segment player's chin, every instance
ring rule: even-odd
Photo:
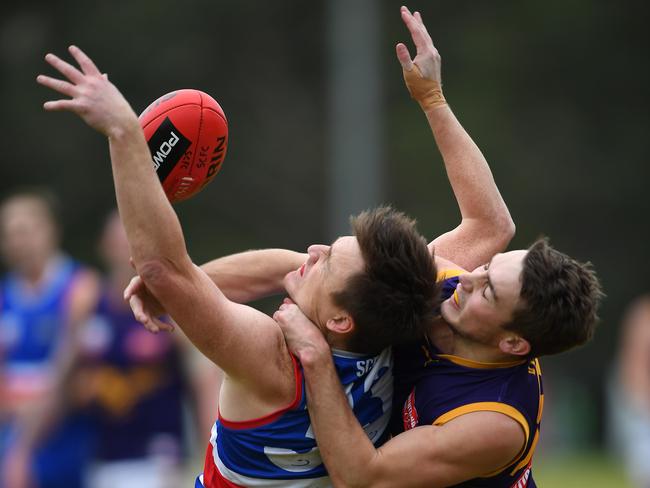
[[[291,299],[295,301],[294,297],[299,286],[298,284],[299,280],[299,276],[298,271],[294,270],[286,274],[283,279],[283,283],[285,290]]]

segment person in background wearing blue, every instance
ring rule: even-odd
[[[91,436],[84,416],[59,417],[54,410],[64,403],[59,395],[69,377],[78,356],[80,331],[96,303],[98,280],[96,275],[62,252],[59,247],[61,232],[56,216],[56,199],[46,191],[28,190],[14,193],[0,204],[0,234],[1,250],[8,272],[0,283],[0,484],[4,488],[22,488],[36,486],[40,488],[82,487],[83,466]]]
[[[185,457],[185,433],[183,411],[188,396],[188,383],[183,371],[181,344],[179,334],[150,334],[134,318],[129,306],[123,299],[123,290],[135,273],[129,263],[130,255],[128,242],[117,212],[113,212],[108,217],[100,240],[99,251],[107,272],[96,308],[82,335],[82,361],[71,390],[84,398],[97,434],[93,458],[88,475],[88,487],[93,488],[160,488],[181,486],[182,462]]]

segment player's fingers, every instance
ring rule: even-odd
[[[398,60],[405,71],[411,71],[413,68],[413,62],[407,47],[402,43],[398,43],[396,46],[396,53]]]
[[[130,281],[124,291],[124,299],[128,301],[131,297],[135,295],[142,289],[143,283],[139,276],[134,276]]]
[[[129,300],[129,304],[136,320],[144,325],[147,322],[151,320],[151,317],[145,309],[143,301],[136,295],[132,295]]]
[[[81,68],[84,74],[94,76],[102,76],[102,74],[92,60],[79,48],[77,46],[71,45],[68,49],[71,54],[77,62]]]
[[[420,30],[422,34],[423,39],[428,46],[432,48],[433,48],[433,42],[427,29],[423,22],[422,17],[420,13],[416,11],[414,14],[414,16],[420,25]]]
[[[174,332],[175,328],[172,324],[163,321],[157,318],[152,319],[153,323],[159,328],[157,329],[168,332]]]
[[[48,101],[43,104],[43,108],[47,111],[76,111],[77,106],[73,100],[58,100],[54,101]]]
[[[410,12],[406,7],[402,7],[401,11],[401,15],[402,19],[410,33],[413,41],[416,47],[418,53],[422,51],[426,46],[426,39],[423,34],[421,25]]]
[[[70,97],[74,97],[76,94],[75,86],[68,82],[67,81],[54,78],[44,75],[38,75],[36,79],[37,83],[41,85],[49,88],[57,92]]]
[[[57,70],[73,83],[77,84],[84,80],[83,79],[84,75],[76,68],[52,53],[48,53],[45,57],[46,62]]]
[[[143,327],[150,332],[155,333],[160,332],[160,329],[156,323],[148,315],[144,315],[135,312],[134,305],[130,303],[131,307],[135,317],[138,322],[140,322]]]

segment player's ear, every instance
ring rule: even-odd
[[[520,336],[515,334],[508,334],[501,339],[499,343],[499,349],[503,352],[507,354],[519,356],[527,356],[530,352],[531,348],[530,344],[527,340]]]
[[[326,322],[326,327],[329,331],[334,332],[338,334],[345,334],[351,332],[354,328],[354,322],[352,318],[347,314],[341,313],[330,319]]]

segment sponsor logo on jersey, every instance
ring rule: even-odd
[[[413,390],[407,399],[404,406],[403,411],[403,421],[405,430],[409,430],[418,426],[419,420],[418,414],[415,405],[415,390]]]

